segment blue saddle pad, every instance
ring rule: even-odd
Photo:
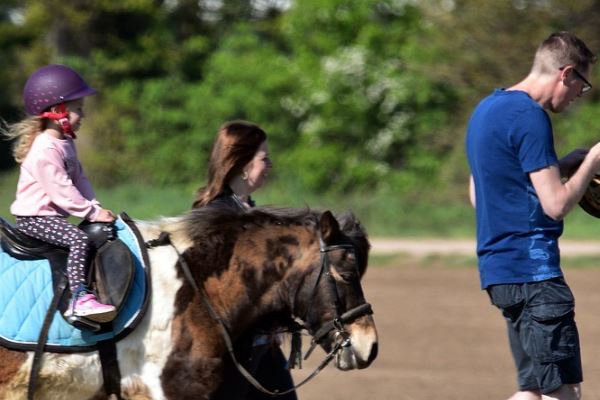
[[[51,269],[48,260],[23,261],[14,258],[0,248],[0,342],[11,347],[18,347],[27,349],[29,345],[35,345],[45,316],[53,296],[53,290]],[[113,322],[113,331],[98,333],[78,329],[66,322],[58,310],[54,316],[47,338],[47,351],[58,351],[67,347],[72,351],[86,351],[95,346],[98,342],[113,338],[133,324],[142,310],[147,290],[146,267],[140,245],[132,229],[119,217],[115,222],[118,238],[125,243],[132,253],[135,264],[134,279],[131,289],[119,314]]]

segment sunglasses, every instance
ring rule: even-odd
[[[591,83],[578,71],[574,68],[572,68],[572,70],[578,79],[580,79],[584,84],[581,93],[584,94],[590,91],[593,87]],[[558,70],[562,70],[568,66],[564,66],[560,68]]]

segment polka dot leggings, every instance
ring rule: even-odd
[[[67,261],[67,273],[70,289],[72,293],[76,292],[80,285],[85,285],[88,262],[88,257],[91,247],[87,234],[74,225],[68,222],[65,217],[53,216],[36,216],[34,217],[16,217],[16,227],[25,234],[45,242],[55,245],[61,246],[69,249]]]

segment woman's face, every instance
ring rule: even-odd
[[[247,175],[247,183],[251,190],[254,191],[262,186],[272,167],[272,163],[269,156],[267,141],[265,140],[260,146],[255,154],[253,159],[248,163],[244,169],[244,171]]]

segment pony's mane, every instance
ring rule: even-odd
[[[261,206],[246,211],[224,207],[206,207],[194,209],[183,216],[178,222],[192,241],[206,243],[211,237],[236,236],[241,231],[257,226],[263,227],[269,225],[310,225],[317,226],[322,210],[307,208],[292,208],[268,206]],[[341,230],[361,251],[366,256],[370,246],[366,231],[356,218],[353,213],[349,211],[336,216]]]
[[[230,252],[239,236],[249,229],[264,228],[270,225],[296,226],[303,225],[317,227],[322,211],[308,208],[291,208],[268,206],[255,207],[249,210],[242,210],[225,207],[212,207],[208,206],[191,210],[178,218],[163,219],[160,225],[162,229],[172,233],[182,245],[182,249],[194,247],[206,257],[223,260],[227,260]],[[361,274],[366,270],[370,245],[366,231],[351,211],[336,215],[340,228],[345,237],[354,245]]]
[[[292,208],[269,206],[261,206],[246,210],[233,209],[228,207],[208,207],[194,209],[181,216],[172,218],[164,218],[153,223],[145,222],[159,232],[165,230],[180,237],[185,237],[186,241],[206,244],[211,242],[211,238],[233,237],[242,231],[255,226],[280,225],[310,225],[317,226],[322,210],[306,208]],[[364,228],[352,212],[348,211],[335,216],[341,230],[366,257],[370,247],[367,234]]]
[[[274,207],[264,206],[266,207],[258,207],[245,211],[222,207],[205,207],[192,210],[184,216],[182,222],[190,239],[195,242],[199,241],[204,243],[212,237],[235,237],[242,231],[255,227],[262,227],[270,225],[295,225],[316,224],[318,220],[318,213],[307,208],[301,209]]]
[[[307,208],[301,209],[266,207],[257,207],[246,211],[223,207],[208,207],[194,209],[162,226],[162,228],[173,236],[179,238],[180,250],[187,259],[194,259],[197,265],[211,266],[192,272],[196,275],[197,281],[201,281],[211,274],[225,271],[233,254],[236,242],[243,236],[262,230],[275,225],[291,226],[296,225],[311,225],[317,227],[319,214]],[[187,246],[182,245],[188,242]]]

